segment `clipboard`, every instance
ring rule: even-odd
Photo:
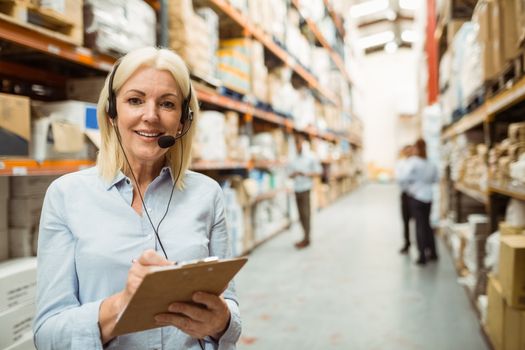
[[[187,262],[172,266],[156,268],[145,277],[128,304],[119,317],[111,336],[116,336],[160,327],[154,320],[155,315],[168,312],[168,307],[174,302],[192,302],[192,295],[198,290],[219,296],[225,291],[229,283],[237,273],[244,265],[249,260],[245,257],[220,260],[214,256],[203,260]]]

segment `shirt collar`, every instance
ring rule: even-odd
[[[109,190],[114,186],[127,179],[127,178],[124,173],[123,173],[120,169],[114,178],[114,179],[108,182],[105,190]],[[173,184],[174,179],[172,175],[172,170],[170,166],[169,165],[165,165],[161,170],[159,176],[164,179],[168,175],[171,180]]]

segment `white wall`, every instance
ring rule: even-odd
[[[360,63],[359,86],[354,96],[355,107],[358,115],[362,118],[364,125],[364,160],[366,164],[372,163],[376,166],[384,168],[394,168],[399,149],[406,144],[414,142],[419,134],[417,120],[410,121],[400,120],[399,114],[416,114],[418,106],[417,83],[417,74],[415,57],[413,51],[406,49],[400,49],[396,53],[388,54],[383,51],[365,56]]]

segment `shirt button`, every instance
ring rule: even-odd
[[[126,183],[129,184],[130,184],[130,180],[128,179],[126,179]]]

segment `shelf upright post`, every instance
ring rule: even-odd
[[[159,12],[160,20],[160,43],[159,43],[161,47],[169,47],[169,20],[168,16],[169,12],[168,6],[168,0],[160,0],[160,14]]]

